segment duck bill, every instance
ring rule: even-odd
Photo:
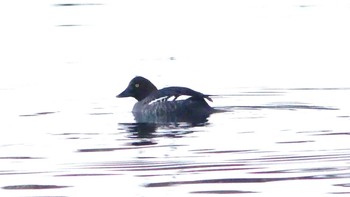
[[[131,91],[129,87],[127,88],[122,92],[118,95],[115,97],[121,98],[126,97],[130,97],[131,95]]]

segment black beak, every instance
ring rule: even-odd
[[[126,97],[131,97],[132,95],[131,96],[131,91],[130,87],[127,87],[125,90],[115,97],[121,98]]]

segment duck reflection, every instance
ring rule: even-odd
[[[156,124],[164,126],[165,125],[173,124],[175,125],[181,123],[187,123],[187,124],[195,126],[200,125],[207,122],[209,117],[211,113],[190,113],[174,114],[170,113],[154,114],[147,114],[147,116],[146,117],[143,113],[133,112],[134,117],[136,122],[141,123],[149,123]]]
[[[177,117],[173,115],[153,116],[148,116],[147,119],[143,116],[134,113],[135,121],[137,122],[131,123],[119,123],[123,128],[131,134],[128,138],[150,139],[158,137],[178,137],[183,134],[188,133],[192,133],[191,128],[195,127],[204,126],[208,125],[209,114],[205,115],[200,115],[196,114],[194,115],[189,114],[186,116]],[[162,132],[158,133],[155,131],[162,130]]]
[[[137,138],[148,139],[153,138],[155,137],[154,132],[156,131],[157,125],[152,123],[119,123],[126,131],[130,132],[131,136],[130,134],[129,138]]]

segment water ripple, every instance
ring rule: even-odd
[[[310,180],[327,179],[348,178],[350,178],[350,173],[346,173],[342,174],[329,174],[325,175],[307,176],[286,177],[278,178],[265,177],[259,178],[234,178],[212,179],[206,179],[187,181],[180,181],[158,182],[150,183],[143,185],[146,187],[166,187],[178,185],[199,184],[222,184],[243,183],[263,183],[280,181],[301,180]]]
[[[47,189],[55,189],[71,187],[72,186],[68,186],[52,185],[36,185],[32,184],[34,185],[14,185],[6,186],[2,187],[2,189],[9,190],[30,190]]]

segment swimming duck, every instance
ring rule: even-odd
[[[168,87],[158,90],[156,86],[146,78],[139,76],[137,76],[130,81],[126,89],[116,97],[133,97],[138,101],[134,106],[132,112],[137,122],[181,122],[183,121],[198,122],[206,120],[210,114],[214,113],[216,110],[209,106],[206,100],[213,102],[209,96],[185,87]],[[183,96],[187,96],[187,98],[183,100],[179,99]]]

